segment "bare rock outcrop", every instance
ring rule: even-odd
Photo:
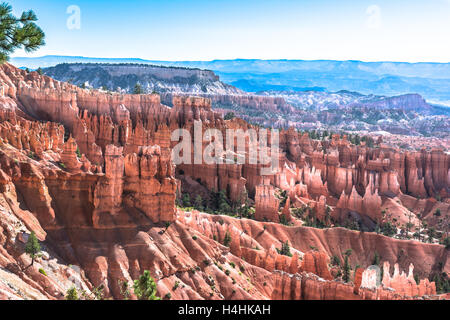
[[[264,221],[279,222],[279,216],[278,212],[279,206],[279,200],[275,197],[274,188],[272,185],[263,185],[265,184],[256,186],[255,205],[255,217],[257,220]]]
[[[186,129],[193,137],[189,144],[204,146],[212,141],[195,136],[195,123],[202,123],[202,135],[208,129],[251,129],[258,133],[261,129],[240,119],[224,121],[220,114],[211,108],[211,99],[203,97],[173,97],[171,108],[161,104],[160,95],[130,95],[83,89],[5,64],[0,65],[0,275],[11,286],[0,285],[0,298],[63,299],[64,294],[74,281],[88,291],[103,284],[107,297],[122,298],[117,281],[133,281],[145,270],[150,270],[157,283],[158,293],[163,296],[170,292],[175,299],[393,299],[436,294],[434,284],[424,279],[418,285],[412,282],[412,268],[407,276],[397,271],[413,262],[421,276],[427,277],[434,271],[433,266],[442,264],[443,272],[449,272],[444,246],[390,238],[370,232],[360,232],[339,228],[319,229],[303,226],[291,212],[291,207],[309,206],[318,219],[342,218],[349,210],[375,222],[380,219],[381,207],[396,200],[410,204],[411,211],[420,206],[427,214],[445,205],[424,199],[438,194],[448,202],[449,155],[441,151],[406,153],[392,149],[351,145],[345,137],[335,136],[329,141],[314,140],[292,129],[280,131],[280,149],[275,151],[281,166],[267,175],[260,174],[265,165],[259,163],[185,164],[174,167],[171,156],[176,141],[170,141],[174,129]],[[234,203],[246,192],[255,202],[255,220],[178,210],[175,206],[176,194],[180,192],[178,176],[187,181],[194,181],[207,192],[224,190]],[[398,264],[391,278],[387,265],[382,287],[375,288],[367,271],[357,271],[356,286],[334,280],[328,266],[331,255],[341,257],[349,247],[353,250],[350,262],[367,268],[373,257],[367,253],[378,251],[388,263]],[[31,260],[24,252],[24,243],[32,230],[43,243],[47,254],[38,259],[35,267],[24,270]],[[280,107],[282,101],[254,100],[248,102],[269,110]],[[280,225],[280,202],[275,191],[284,193],[287,197],[281,213],[291,226]],[[280,254],[280,245],[289,243],[291,254]],[[245,142],[246,152],[257,143]],[[259,151],[270,151],[271,141],[267,147],[257,147]],[[69,265],[77,266],[80,272],[75,275]],[[174,283],[179,283],[184,289],[174,290]],[[43,267],[48,277],[38,271]]]

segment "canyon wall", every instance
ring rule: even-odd
[[[354,286],[335,281],[329,267],[329,258],[336,254],[341,260],[346,249],[353,248],[352,263],[367,267],[372,257],[366,254],[378,251],[385,260],[403,267],[412,262],[422,278],[428,277],[440,265],[448,272],[447,252],[441,245],[396,240],[371,233],[364,233],[338,228],[320,230],[301,226],[290,227],[279,224],[281,214],[290,221],[290,206],[309,204],[314,207],[318,218],[325,219],[330,206],[332,218],[338,220],[353,211],[372,221],[380,220],[382,202],[391,197],[426,197],[439,192],[445,200],[448,196],[448,155],[440,151],[413,153],[351,145],[345,138],[335,137],[330,141],[312,140],[292,129],[280,132],[279,168],[264,177],[261,173],[264,165],[251,163],[248,159],[243,164],[174,164],[170,154],[179,141],[172,141],[171,134],[176,129],[186,129],[191,135],[189,156],[193,159],[195,146],[210,143],[195,132],[195,124],[202,123],[201,136],[208,129],[217,129],[225,134],[226,129],[263,130],[239,119],[225,120],[211,108],[211,99],[197,97],[173,97],[171,108],[161,104],[159,95],[123,95],[84,89],[5,64],[0,67],[0,208],[1,212],[0,265],[8,271],[8,277],[18,277],[16,288],[30,288],[36,298],[61,299],[72,277],[69,264],[78,266],[82,271],[82,286],[88,291],[102,285],[108,297],[122,298],[118,281],[131,281],[148,269],[158,284],[158,291],[162,296],[170,292],[176,299],[243,299],[396,298],[383,291],[376,294],[354,295]],[[266,222],[176,210],[175,200],[182,176],[198,182],[208,191],[225,190],[230,200],[235,201],[246,191],[255,201],[255,218]],[[49,252],[49,260],[39,258],[35,266],[25,269],[29,261],[23,250],[23,241],[33,230]],[[410,288],[394,273],[393,278],[386,278],[385,286],[392,286],[402,298],[415,293],[433,294],[433,285],[424,282],[425,289]],[[0,296],[22,297],[19,292],[0,287]],[[290,244],[292,256],[281,255],[278,251],[286,241]],[[287,196],[283,209],[275,192],[285,189]],[[46,281],[38,268],[55,268]],[[173,289],[176,280],[183,284],[184,290]],[[270,153],[270,144],[257,150]],[[232,237],[228,244],[225,240],[227,233]],[[252,144],[247,142],[245,152]]]

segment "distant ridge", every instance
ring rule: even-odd
[[[92,63],[62,63],[52,67],[42,68],[44,74],[61,81],[70,82],[76,85],[86,87],[101,88],[112,91],[118,90],[129,93],[133,92],[135,85],[139,83],[143,92],[148,93],[156,92],[160,93],[182,93],[194,95],[205,94],[242,94],[243,92],[227,84],[221,82],[219,78],[213,71],[196,68],[192,68],[181,66],[165,66],[152,64],[134,63]]]
[[[54,66],[58,64],[65,63],[139,63],[146,64],[149,62],[143,59],[137,58],[97,58],[78,56],[76,56],[46,55],[48,56],[36,57],[14,57],[10,59],[11,63],[18,67],[26,67],[30,69],[34,69]]]
[[[210,70],[217,74],[223,82],[248,92],[255,92],[271,90],[284,91],[288,90],[299,91],[311,89],[320,91],[335,92],[346,90],[363,94],[370,94],[392,96],[413,93],[417,93],[435,104],[450,106],[450,63],[420,62],[416,63],[404,62],[367,62],[352,60],[345,61],[327,60],[289,60],[285,59],[275,60],[244,59],[201,61],[168,61],[148,60],[137,58],[94,58],[78,56],[69,56],[52,55],[48,56],[30,58],[22,57],[11,58],[11,63],[18,67],[25,67],[32,69],[49,67],[64,63],[133,63],[180,67],[196,68]]]
[[[110,62],[72,62],[68,63],[61,63],[56,66],[84,66],[82,67],[99,66],[105,67],[112,66],[135,66],[151,68],[159,68],[163,69],[167,68],[176,69],[183,69],[209,71],[213,71],[211,70],[203,69],[190,67],[178,66],[167,66],[159,64],[154,64],[138,62],[118,62],[114,63]],[[19,67],[22,68],[26,68],[24,67]]]
[[[402,70],[399,68],[393,71],[392,66],[407,68],[413,68],[418,75],[423,75],[424,68],[429,67],[439,69],[439,74],[427,75],[427,77],[448,79],[446,78],[450,78],[450,63],[432,62],[398,62],[388,61],[366,62],[358,60],[328,60],[274,59],[265,60],[261,59],[217,59],[209,61],[198,61],[192,60],[178,61],[148,60],[140,58],[107,58],[76,56],[50,55],[39,57],[13,57],[10,62],[19,67],[26,67],[33,69],[40,67],[45,67],[54,66],[61,63],[129,63],[155,64],[184,66],[201,65],[212,65],[223,70],[226,66],[232,70],[233,66],[245,64],[250,69],[265,67],[269,64],[272,69],[281,69],[292,70],[300,65],[308,66],[308,69],[314,69],[326,67],[326,69],[340,67],[346,65],[353,65],[370,66],[373,68],[381,67],[380,71],[391,71],[385,74],[406,76],[405,71],[414,72],[413,70]],[[292,65],[292,67],[286,66],[287,65]],[[391,69],[386,69],[391,66]]]

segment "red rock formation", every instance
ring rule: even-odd
[[[83,89],[5,64],[0,67],[0,243],[0,277],[15,285],[5,286],[0,281],[0,298],[38,298],[61,299],[74,280],[69,263],[80,267],[80,286],[88,291],[102,284],[108,297],[121,298],[118,280],[131,281],[148,269],[157,282],[159,296],[171,292],[173,299],[391,299],[414,295],[434,295],[433,285],[425,281],[414,287],[409,276],[396,275],[384,282],[396,291],[365,286],[364,271],[358,291],[351,285],[332,280],[328,265],[329,257],[335,255],[341,258],[346,249],[352,248],[351,264],[368,266],[373,258],[369,253],[377,251],[387,261],[405,266],[413,261],[421,275],[429,276],[433,266],[442,263],[445,273],[449,268],[443,246],[393,239],[367,232],[361,233],[340,228],[322,229],[300,227],[289,212],[290,205],[309,204],[314,207],[319,219],[325,218],[327,205],[344,211],[352,210],[377,221],[381,203],[388,197],[397,196],[407,203],[406,192],[414,196],[428,196],[440,191],[446,198],[448,186],[448,155],[439,151],[404,154],[395,150],[356,147],[335,136],[329,144],[312,140],[292,129],[280,133],[280,167],[263,179],[261,164],[185,164],[177,167],[177,174],[200,184],[207,190],[225,190],[234,202],[246,191],[255,199],[255,219],[279,222],[279,202],[274,193],[275,186],[289,192],[283,213],[294,226],[192,212],[176,211],[174,202],[178,184],[170,150],[177,143],[169,138],[173,129],[184,128],[192,133],[192,143],[208,144],[193,135],[195,121],[201,121],[203,129],[216,128],[223,132],[228,128],[260,130],[238,119],[225,121],[211,109],[211,100],[203,98],[173,97],[173,109],[162,105],[158,95],[121,95]],[[50,251],[36,262],[36,266],[23,270],[30,260],[23,250],[23,241],[32,230]],[[288,240],[292,257],[279,254],[276,248]],[[48,271],[57,270],[46,277],[39,272],[40,266]],[[64,144],[64,126],[71,136]],[[229,243],[223,242],[227,234],[232,238]],[[173,290],[176,280],[182,288]],[[246,143],[246,153],[253,146]],[[312,245],[319,251],[309,252]]]
[[[265,184],[256,186],[255,205],[255,218],[258,220],[263,221],[279,222],[279,216],[278,212],[279,206],[279,200],[275,196],[274,189],[272,185],[266,185]]]
[[[411,263],[409,267],[408,276],[404,272],[400,273],[398,264],[394,264],[394,272],[391,278],[390,271],[390,265],[388,261],[385,261],[383,265],[383,276],[382,283],[384,287],[390,288],[394,289],[397,293],[408,296],[412,297],[416,296],[431,295],[435,295],[436,291],[435,282],[430,283],[427,279],[423,280],[417,285],[413,275],[414,266]]]
[[[124,193],[126,193],[125,204],[131,208],[136,208],[144,213],[154,222],[164,221],[168,222],[175,221],[174,210],[175,194],[177,186],[173,174],[174,170],[167,150],[163,150],[157,146],[153,147],[142,147],[137,154],[128,154],[125,159],[125,178]]]
[[[287,222],[291,221],[292,219],[290,211],[290,197],[288,197],[284,206],[281,214],[282,214]]]
[[[407,297],[387,290],[379,289],[375,291],[371,291],[366,289],[360,289],[356,294],[353,285],[343,283],[336,281],[324,281],[316,276],[309,274],[292,275],[284,273],[275,273],[275,289],[272,294],[272,299],[281,300],[364,300],[368,299],[375,300],[383,300],[406,299]]]
[[[70,136],[68,140],[63,146],[63,151],[61,154],[61,161],[64,165],[64,167],[71,171],[75,172],[79,170],[80,169],[82,165],[77,156],[77,150],[78,148],[75,140],[71,137]]]
[[[327,221],[327,210],[326,197],[322,195],[319,199],[313,206],[313,207],[315,210],[315,212],[316,218],[320,220],[321,221]]]
[[[363,275],[364,270],[363,268],[359,268],[355,271],[354,280],[354,292],[355,294],[359,294],[359,291],[361,287]]]
[[[312,251],[313,252],[308,252],[304,254],[301,267],[301,271],[310,272],[315,274],[326,280],[331,280],[333,279],[328,268],[329,259],[326,253],[322,252]]]

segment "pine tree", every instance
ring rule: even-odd
[[[414,279],[417,285],[419,285],[420,281],[418,274],[415,274],[414,277]]]
[[[377,223],[375,226],[375,230],[376,234],[379,234],[381,231],[380,225]]]
[[[360,138],[358,134],[356,134],[354,140],[354,144],[356,145],[360,145]]]
[[[182,197],[182,202],[184,207],[190,207],[192,206],[191,201],[191,199],[188,193],[184,193]]]
[[[434,239],[436,236],[436,229],[434,227],[430,227],[427,231],[428,238],[428,242],[431,243],[432,243]]]
[[[442,288],[442,284],[441,279],[438,275],[439,274],[435,274],[433,278],[434,283],[435,281],[436,291],[437,293],[441,293],[443,292]]]
[[[287,256],[292,257],[292,253],[290,251],[290,246],[288,240],[285,241],[287,242],[282,243],[282,246],[280,250],[278,250],[279,254]]]
[[[31,265],[35,264],[34,263],[34,261],[37,255],[41,250],[41,248],[38,240],[33,230],[28,238],[25,248],[25,251],[32,259]]]
[[[44,32],[34,23],[38,20],[35,14],[32,10],[21,13],[20,19],[12,14],[12,7],[7,3],[0,3],[0,63],[6,62],[11,54],[18,49],[22,48],[27,52],[32,52],[46,44],[44,40],[45,36]]]
[[[232,240],[231,235],[228,231],[227,231],[224,238],[223,244],[228,247],[230,244]]]
[[[229,213],[231,211],[231,207],[228,202],[225,191],[223,190],[222,190],[218,193],[217,197],[219,198],[217,199],[218,209],[219,211],[225,214]]]
[[[141,94],[143,93],[141,84],[140,83],[136,83],[136,85],[135,85],[133,93],[136,94]]]
[[[443,244],[447,250],[448,249],[450,248],[450,237],[446,237],[443,241]]]
[[[250,209],[251,209],[248,197],[248,193],[247,190],[244,190],[241,194],[238,205],[238,212],[240,216],[240,218],[244,217],[248,218],[250,215]]]
[[[156,288],[156,284],[154,280],[150,275],[150,272],[146,269],[143,274],[140,276],[138,280],[134,280],[134,286],[133,284],[134,292],[139,300],[161,300],[160,298],[156,296],[157,291]]]
[[[197,195],[195,199],[194,200],[194,205],[195,209],[200,210],[198,211],[203,211],[204,209],[203,203],[203,199],[202,199],[201,195]]]
[[[349,249],[345,252],[344,264],[343,269],[343,278],[344,282],[348,282],[350,281],[351,269],[352,269],[350,264],[349,261],[349,257],[352,253],[352,251],[353,250]]]
[[[379,252],[375,252],[374,257],[372,264],[378,266],[380,263],[380,257],[378,253]]]
[[[339,258],[335,255],[333,255],[333,257],[331,259],[331,265],[334,266],[340,266],[341,262]]]

